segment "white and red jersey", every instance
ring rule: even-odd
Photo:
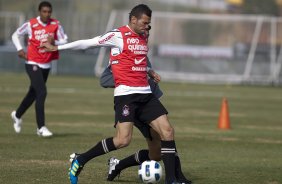
[[[117,29],[115,29],[103,35],[95,37],[91,39],[85,40],[80,40],[70,43],[63,45],[58,46],[58,50],[69,49],[85,49],[91,47],[111,47],[110,60],[111,67],[113,74],[115,85],[115,90],[114,95],[116,96],[139,93],[152,93],[147,79],[147,55],[148,51],[147,40],[147,36],[138,34],[131,30],[129,26],[124,26]]]
[[[60,57],[58,52],[46,52],[43,48],[39,48],[39,47],[42,42],[46,42],[49,35],[54,37],[55,41],[55,44],[63,44],[67,42],[67,37],[64,32],[63,29],[58,20],[54,19],[50,19],[48,23],[44,24],[40,19],[40,17],[36,17],[38,18],[33,18],[31,19],[16,30],[17,31],[13,34],[12,39],[18,51],[24,48],[22,46],[18,37],[28,34],[27,60],[26,63],[29,64],[35,64],[43,68],[50,68],[50,63],[52,60],[56,60]]]
[[[142,87],[148,85],[147,76],[147,54],[148,52],[147,39],[144,35],[140,35],[133,32],[126,26],[125,26],[118,29],[123,39],[123,48],[122,52],[118,51],[115,49],[111,49],[110,62],[112,71],[114,76],[115,82],[116,87],[120,85],[133,86],[137,86]]]

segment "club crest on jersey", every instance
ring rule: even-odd
[[[131,32],[127,32],[126,31],[125,36],[131,35]]]
[[[40,25],[37,23],[31,26],[34,28],[38,26]]]
[[[129,107],[126,105],[124,105],[122,113],[123,116],[128,116],[130,113]]]
[[[111,63],[112,65],[120,63],[116,60],[113,61],[111,61]]]
[[[33,71],[37,71],[38,69],[38,68],[35,64],[33,67]]]
[[[120,52],[119,48],[112,48],[111,50],[111,54],[112,56],[116,56],[120,54]]]

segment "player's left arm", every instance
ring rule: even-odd
[[[161,80],[161,78],[159,74],[155,72],[152,68],[152,65],[148,57],[147,58],[147,72],[150,78],[148,80],[149,84],[153,94],[159,99],[163,94],[163,93],[158,84]]]
[[[103,72],[100,78],[100,85],[105,88],[113,88],[115,87],[114,82],[113,75],[111,69],[111,65],[108,65]]]
[[[57,38],[54,43],[56,45],[62,45],[67,43],[67,40],[68,38],[64,31],[63,27],[59,24],[58,27],[56,34],[57,34]]]
[[[151,69],[147,72],[149,76],[149,77],[153,79],[155,81],[153,82],[159,83],[161,80],[161,76],[156,72],[152,69]]]
[[[161,80],[161,76],[152,69],[152,65],[148,57],[147,58],[147,72],[149,76],[149,77],[153,79],[155,83],[159,83]]]

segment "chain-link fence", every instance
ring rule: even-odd
[[[280,51],[281,41],[281,19],[273,17],[205,14],[188,14],[184,6],[173,6],[169,3],[160,3],[160,1],[138,0],[134,1],[128,0],[50,0],[53,6],[53,17],[59,19],[71,41],[90,38],[102,34],[106,31],[127,23],[129,10],[138,3],[148,4],[153,9],[152,28],[150,39],[150,56],[154,67],[163,75],[163,79],[170,80],[179,80],[204,82],[213,81],[229,82],[256,81],[270,83],[279,83],[281,76],[281,65],[282,55]],[[15,49],[11,42],[11,36],[18,26],[28,19],[37,15],[37,7],[40,0],[27,0],[23,1],[13,0],[6,1],[0,0],[0,45],[0,54],[1,58],[0,71],[16,71],[22,68],[17,60]],[[53,73],[83,74],[90,75],[99,74],[107,61],[106,53],[98,55],[100,49],[91,49],[84,51],[62,51],[60,62],[54,63]],[[113,9],[122,9],[123,11],[118,10],[115,15]],[[177,13],[178,10],[185,13]]]

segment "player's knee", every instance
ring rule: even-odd
[[[120,142],[120,148],[127,147],[130,143],[131,142],[127,140],[123,140],[125,141]]]
[[[168,140],[173,140],[174,138],[174,128],[170,126],[168,127],[166,127],[163,131],[163,139]]]
[[[37,90],[37,97],[41,99],[45,99],[47,95],[47,89],[45,88],[41,88],[43,89]]]
[[[118,148],[121,148],[126,147],[130,144],[131,140],[131,138],[127,137],[125,138],[119,138],[117,141],[115,146]]]

